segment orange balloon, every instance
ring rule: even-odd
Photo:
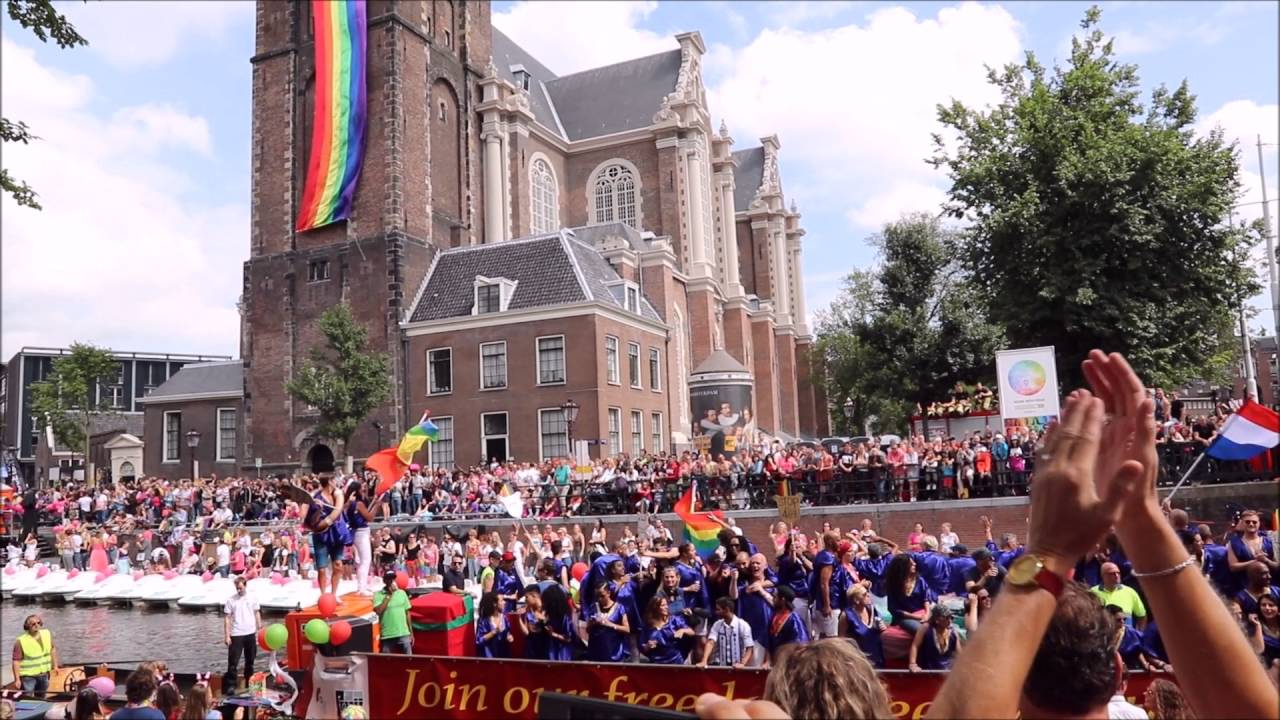
[[[330,617],[334,615],[338,606],[338,599],[331,593],[326,593],[321,595],[318,601],[317,606],[322,616],[326,617]]]
[[[340,620],[330,625],[330,645],[335,646],[341,645],[350,639],[353,631],[351,625],[346,620]]]

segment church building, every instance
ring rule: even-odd
[[[782,142],[775,135],[739,145],[730,134],[733,117],[714,126],[702,77],[703,41],[698,32],[679,33],[665,53],[559,76],[491,25],[489,3],[440,0],[369,0],[345,18],[364,80],[346,117],[363,135],[362,151],[347,151],[348,170],[358,173],[340,219],[300,230],[318,137],[328,130],[324,109],[333,104],[327,20],[311,2],[258,0],[253,70],[251,239],[242,296],[244,459],[263,458],[265,469],[318,468],[343,451],[313,434],[315,411],[291,399],[283,386],[321,340],[316,320],[327,308],[344,301],[370,333],[371,348],[389,355],[394,374],[392,398],[353,435],[349,453],[361,458],[394,441],[427,408],[442,432],[419,460],[441,468],[507,458],[525,461],[568,455],[571,441],[594,456],[698,448],[733,449],[735,442],[822,437],[829,432],[827,402],[819,379],[801,276],[804,231],[794,201],[787,203],[779,170]]]

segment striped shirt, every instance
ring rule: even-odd
[[[711,664],[729,666],[743,662],[745,654],[755,643],[750,626],[741,618],[736,616],[727,623],[722,619],[716,621],[709,632],[709,637],[715,644],[710,660]]]

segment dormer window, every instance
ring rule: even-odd
[[[517,282],[504,278],[497,278],[493,279],[480,276],[476,276],[474,287],[474,295],[473,314],[477,315],[501,312],[507,310],[516,287]]]
[[[528,91],[530,87],[530,83],[531,77],[529,72],[525,69],[523,65],[514,65],[509,69],[512,73],[515,86],[522,91]]]
[[[625,289],[625,307],[630,312],[639,314],[640,296],[638,287],[628,284]]]

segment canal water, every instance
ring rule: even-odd
[[[5,653],[5,668],[17,637],[23,630],[24,619],[31,614],[38,614],[51,632],[63,665],[97,664],[126,665],[148,660],[164,660],[174,673],[221,672],[226,669],[227,649],[223,641],[223,618],[219,612],[194,612],[178,610],[153,610],[137,608],[83,607],[72,605],[21,604],[6,600],[0,607],[0,647]],[[265,669],[266,663],[261,650],[255,665]],[[263,617],[266,623],[282,619]]]

